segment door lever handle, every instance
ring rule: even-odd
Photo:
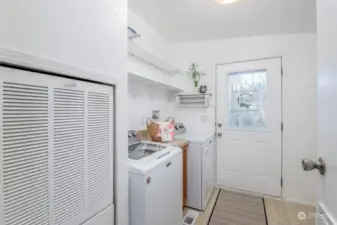
[[[318,161],[319,162],[312,161],[314,160],[304,159],[302,161],[302,166],[304,171],[311,171],[315,169],[319,170],[319,171],[321,175],[325,175],[326,171],[326,164],[323,158],[319,158]]]

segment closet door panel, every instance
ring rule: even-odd
[[[1,110],[1,116],[0,121],[1,127],[0,174],[1,178],[0,183],[0,224],[9,225],[40,225],[49,224],[49,205],[48,192],[49,188],[48,179],[48,126],[49,122],[48,115],[48,95],[49,87],[43,84],[39,85],[31,80],[19,75],[13,79],[14,71],[6,68],[0,68]]]
[[[54,129],[53,169],[54,191],[54,222],[56,225],[67,224],[74,218],[84,212],[85,208],[85,169],[85,117],[84,113],[85,109],[85,96],[84,91],[61,88],[55,88],[54,91],[53,107]]]
[[[110,126],[111,122],[110,117],[110,98],[109,94],[89,92],[88,95],[88,186],[89,202],[90,206],[98,203],[106,198],[111,196],[111,192],[110,165],[111,164],[110,151],[112,147],[110,144]]]
[[[14,69],[0,67],[0,191],[0,225],[75,225],[82,224],[113,205],[113,99],[113,87],[71,79]]]
[[[113,200],[113,162],[112,154],[113,152],[113,134],[112,130],[113,124],[113,98],[112,87],[97,85],[93,85],[87,88],[88,112],[88,120],[87,124],[88,128],[88,153],[88,194],[89,206],[98,210],[104,210]]]
[[[93,217],[113,204],[113,197],[112,174],[113,162],[112,158],[113,142],[112,122],[113,114],[113,88],[92,83],[63,78],[55,81],[53,85],[53,108],[52,108],[54,120],[53,138],[54,142],[53,149],[53,164],[54,194],[54,224],[77,225]]]

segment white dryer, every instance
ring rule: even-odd
[[[129,207],[130,225],[162,225],[183,224],[182,197],[182,152],[180,148],[172,146],[151,142],[137,142],[129,145],[129,159],[128,163],[129,173]]]
[[[187,188],[187,201],[186,205],[189,207],[204,211],[208,203],[216,185],[216,155],[215,138],[214,133],[206,133],[188,132],[185,127],[183,123],[177,123],[175,127],[175,138],[189,140],[190,142],[188,149]]]

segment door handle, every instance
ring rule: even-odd
[[[220,123],[217,123],[217,125],[220,129],[222,127],[222,123],[218,122]]]
[[[321,175],[325,175],[326,171],[326,164],[324,159],[319,157],[318,162],[312,161],[314,160],[304,159],[302,161],[302,166],[304,171],[311,171],[315,169],[317,169],[320,173]]]
[[[220,132],[218,132],[217,135],[218,137],[222,137],[222,133]]]

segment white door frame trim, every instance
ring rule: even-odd
[[[218,90],[217,85],[218,77],[217,79],[218,73],[218,66],[228,65],[238,63],[252,62],[262,60],[274,59],[279,58],[281,61],[281,70],[282,68],[281,75],[281,118],[282,124],[284,123],[283,114],[283,57],[281,56],[272,56],[274,57],[270,57],[253,59],[239,61],[235,61],[224,63],[216,63],[214,73],[215,73],[214,80],[214,87],[215,99],[214,97],[215,105],[215,127],[216,145],[217,159],[219,154],[218,151],[218,135],[217,137],[218,129],[217,121],[218,109],[217,103],[218,97]],[[284,190],[283,168],[284,168],[283,164],[284,160],[283,148],[284,144],[283,141],[283,137],[284,127],[281,133],[281,179],[280,183],[281,187],[281,196],[279,197],[283,198]],[[221,186],[216,185],[217,187],[221,189],[226,188]],[[218,171],[217,170],[216,173],[216,177],[218,173]]]

